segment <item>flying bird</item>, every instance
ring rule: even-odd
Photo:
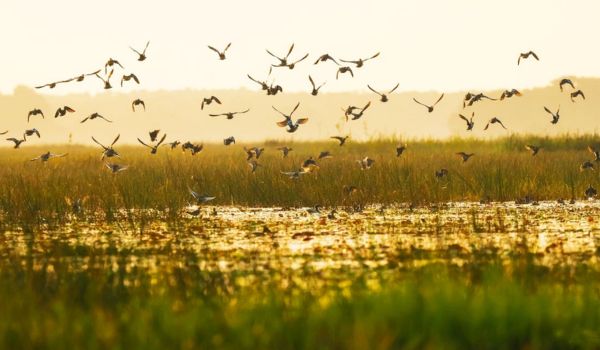
[[[501,121],[501,120],[496,117],[494,117],[490,119],[483,130],[487,130],[488,129],[490,125],[494,124],[498,124],[502,126],[505,129],[507,129]]]
[[[224,145],[227,146],[232,145],[230,144],[235,144],[236,142],[235,138],[233,137],[235,136],[231,136],[226,138],[223,140]]]
[[[247,109],[243,111],[230,112],[217,114],[209,114],[209,116],[214,117],[222,116],[226,116],[226,119],[230,120],[234,118],[235,115],[240,114],[244,114],[250,111],[250,109]]]
[[[34,161],[39,160],[42,162],[45,162],[53,158],[65,157],[68,154],[54,154],[49,151],[35,158],[31,159],[30,160],[30,161]]]
[[[150,41],[148,41],[145,47],[141,53],[132,47],[130,45],[130,49],[136,53],[137,55],[138,53],[138,61],[143,61],[147,58],[146,53],[146,51],[149,45]]]
[[[407,148],[407,147],[406,143],[405,145],[398,145],[396,148],[396,157],[400,157],[404,152]]]
[[[344,145],[349,137],[350,136],[343,136],[345,137],[339,136],[333,136],[330,138],[335,139],[339,142],[339,145],[340,147]]]
[[[370,85],[367,85],[369,89],[375,93],[380,96],[380,101],[383,102],[387,102],[388,100],[388,96],[386,95],[393,93],[399,86],[399,82],[396,86],[387,92],[385,93],[381,93],[372,88]]]
[[[289,115],[282,112],[273,106],[272,107],[273,109],[282,115],[285,119],[282,121],[275,123],[280,127],[287,127],[287,132],[292,133],[296,131],[299,127],[299,125],[304,124],[308,122],[308,118],[298,118],[295,123],[293,122],[292,117],[295,112],[298,108],[300,104],[300,102],[298,102],[296,106],[294,108]]]
[[[160,132],[159,128],[151,131],[149,133],[150,140],[153,142],[156,141],[157,137]]]
[[[30,110],[28,113],[27,121],[29,122],[29,121],[32,116],[41,115],[43,119],[45,118],[42,110],[37,108]]]
[[[563,90],[563,86],[566,85],[570,85],[572,89],[575,89],[574,85],[571,79],[565,78],[564,78],[560,81],[559,85],[561,93]]]
[[[288,67],[289,69],[293,69],[297,63],[301,62],[302,61],[308,57],[308,54],[296,61],[291,63],[288,62],[289,57],[291,54],[294,48],[294,44],[292,44],[289,49],[287,55],[283,57],[279,57],[268,50],[266,50],[268,54],[269,54],[278,60],[279,60],[279,64],[272,64],[271,67]]]
[[[370,107],[371,103],[369,100],[366,105],[364,107],[360,108],[356,108],[351,111],[349,115],[346,115],[346,121],[348,121],[348,117],[351,115],[352,116],[351,120],[357,120],[361,118],[364,114],[365,111]],[[358,112],[355,111],[358,110]]]
[[[579,96],[581,96],[585,101],[585,96],[581,89],[570,93],[570,97],[572,102],[575,102],[575,98]]]
[[[272,83],[268,88],[267,91],[267,95],[271,95],[272,96],[277,95],[278,92],[283,92],[283,88],[279,85],[275,85],[275,87]]]
[[[213,102],[218,103],[216,104],[221,104],[221,101],[215,96],[211,96],[208,98],[203,98],[203,100],[201,105],[201,109],[202,111],[205,105],[209,105]]]
[[[361,168],[361,170],[365,170],[370,169],[373,165],[375,161],[372,159],[368,157],[366,157],[360,160],[357,160]]]
[[[474,117],[475,112],[472,112],[470,119],[461,114],[459,114],[459,117],[466,122],[467,126],[467,131],[471,131],[473,129],[474,125],[473,119]]]
[[[166,138],[167,135],[165,133],[162,138],[154,145],[149,145],[144,142],[139,138],[136,139],[143,145],[151,149],[150,153],[152,154],[156,154],[158,149],[162,143],[163,143]],[[152,141],[155,141],[156,138],[152,138],[151,136]]]
[[[92,136],[92,140],[97,144],[103,148],[102,155],[101,159],[115,157],[120,157],[120,156],[117,151],[113,148],[114,144],[119,140],[120,136],[120,133],[113,141],[109,147],[105,146],[99,142]]]
[[[248,74],[247,73],[248,78],[254,82],[260,85],[262,90],[267,90],[269,89],[269,85],[265,82],[267,81],[260,81],[255,79],[251,76]]]
[[[537,155],[541,148],[541,147],[533,145],[525,145],[525,148],[531,152],[532,156],[533,156]]]
[[[468,103],[466,103],[466,105],[471,106],[476,102],[478,102],[482,100],[484,98],[494,101],[496,101],[496,99],[490,97],[482,93],[477,93],[479,94],[473,94],[468,101]],[[463,109],[465,106],[465,102],[463,102]]]
[[[455,154],[462,158],[463,162],[464,163],[468,161],[474,154],[475,153],[471,153],[459,152]]]
[[[286,146],[283,146],[276,149],[282,152],[283,158],[286,158],[288,155],[293,149]]]
[[[133,80],[134,81],[138,84],[140,83],[138,78],[134,73],[127,75],[123,75],[121,81],[121,87],[123,87],[123,83],[127,81]]]
[[[177,148],[180,144],[180,141],[176,140],[175,141],[168,143],[167,143],[162,146],[168,146],[172,149],[173,149]]]
[[[319,160],[324,159],[331,158],[334,156],[328,151],[321,151],[318,157]]]
[[[414,102],[423,106],[426,107],[429,113],[433,112],[435,106],[441,101],[444,96],[444,93],[442,93],[440,97],[438,99],[434,104],[430,106],[423,103],[419,101],[415,98],[413,98]]]
[[[593,171],[595,169],[594,164],[590,161],[585,161],[579,166],[580,171],[591,170]]]
[[[226,58],[226,51],[230,48],[231,44],[230,42],[225,48],[223,51],[219,51],[219,50],[209,45],[208,46],[209,49],[215,52],[219,55],[219,59],[221,60],[225,60]]]
[[[333,57],[328,54],[323,54],[315,61],[315,65],[321,62],[325,62],[329,60],[333,61],[336,65],[340,65],[339,64]]]
[[[361,68],[364,64],[367,61],[375,58],[379,56],[380,52],[379,52],[368,58],[360,58],[357,60],[339,60],[343,62],[353,64],[357,67],[355,68]]]
[[[135,99],[132,103],[132,109],[134,113],[136,111],[135,107],[140,105],[142,106],[144,111],[146,111],[146,106],[144,101],[138,98],[139,99]]]
[[[531,56],[537,60],[538,61],[539,61],[539,57],[532,51],[527,51],[529,52],[521,53],[520,54],[518,58],[518,65],[520,65],[521,59],[527,59]]]
[[[29,129],[25,130],[23,139],[24,138],[25,139],[29,136],[31,136],[35,134],[39,139],[41,136],[39,132],[36,128],[32,128],[34,129]]]
[[[68,113],[72,113],[76,111],[70,107],[65,105],[66,106],[61,107],[57,109],[54,116],[55,118],[64,116]]]
[[[112,69],[106,78],[106,79],[102,77],[98,74],[96,72],[95,76],[104,82],[104,89],[111,89],[112,87],[112,85],[110,83],[110,79],[112,76],[114,72],[114,69]]]
[[[249,160],[253,158],[254,157],[258,160],[264,151],[264,148],[253,147],[249,148],[245,147],[243,148],[247,155],[247,159],[245,160]]]
[[[189,192],[199,205],[200,204],[204,204],[215,199],[217,197],[213,196],[210,196],[202,194],[202,195],[197,192],[193,191],[192,189],[188,187],[188,190]]]
[[[516,89],[512,89],[510,90],[505,90],[501,95],[500,100],[504,100],[506,98],[510,98],[514,96],[522,96],[522,94]]]
[[[557,124],[559,120],[560,116],[559,111],[560,113],[560,105],[558,108],[556,112],[554,113],[548,109],[548,108],[544,106],[544,110],[552,116],[551,124]]]
[[[113,174],[115,174],[125,170],[128,169],[128,166],[125,166],[114,163],[105,163],[105,166],[109,169],[110,169]]]
[[[105,74],[107,73],[108,67],[112,67],[111,68],[115,65],[118,65],[122,69],[124,68],[120,63],[119,61],[112,59],[114,58],[109,58],[109,59],[105,64]]]
[[[83,123],[87,121],[88,120],[93,120],[99,118],[104,120],[107,122],[112,123],[112,121],[108,119],[96,112],[83,119],[80,123]]]
[[[22,139],[10,138],[5,139],[14,143],[14,149],[18,149],[22,143],[23,143],[27,140],[24,138]]]
[[[322,84],[317,87],[316,86],[311,76],[309,74],[309,80],[312,86],[311,96],[317,96],[318,93],[321,87],[322,87],[326,84],[324,83]]]
[[[343,67],[339,67],[336,74],[336,80],[338,79],[340,74],[349,73],[353,78],[354,76],[352,69],[348,66],[341,66]]]

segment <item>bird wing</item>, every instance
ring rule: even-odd
[[[539,59],[536,53],[532,51],[530,51],[530,53],[535,59],[539,61]]]
[[[148,41],[143,51],[143,54],[145,54],[150,42],[151,41]]]
[[[548,113],[553,115],[553,114],[548,108],[544,106],[544,110]]]
[[[309,74],[308,78],[309,76],[309,80],[314,90],[316,88],[315,84],[311,76]]]
[[[211,96],[211,100],[217,103],[217,104],[221,104],[221,101],[215,96]]]
[[[298,108],[300,104],[300,103],[299,101],[292,111],[289,116],[291,117]]]
[[[361,113],[365,111],[367,109],[368,109],[371,104],[371,101],[367,102],[367,104],[361,109]]]
[[[153,148],[153,147],[145,143],[139,138],[136,139],[143,145],[149,148]]]
[[[483,130],[487,130],[489,128],[490,122],[488,122]]]
[[[444,97],[444,93],[442,93],[438,100],[433,104],[433,106],[437,105],[443,98]]]
[[[303,124],[307,123],[309,119],[307,118],[301,118],[297,119],[296,123],[299,124]]]
[[[366,86],[368,86],[368,90],[369,89],[373,92],[379,95],[380,96],[382,96],[382,94],[374,89],[369,85]]]
[[[167,134],[164,134],[160,141],[156,144],[156,147],[158,147],[165,141]]]
[[[288,125],[289,119],[286,118],[286,119],[282,121],[276,122],[277,125],[281,127],[284,127]]]
[[[83,123],[89,119],[91,117],[87,116],[89,117],[84,118],[80,123]]]
[[[395,87],[391,89],[388,93],[389,94],[393,93],[399,86],[399,83],[397,83]]]
[[[413,98],[414,102],[416,102],[416,103],[428,108],[430,107],[425,104],[419,101],[415,98]]]
[[[269,51],[270,50],[266,50],[266,52],[275,58],[276,58],[281,61],[284,60],[282,59]]]
[[[502,122],[498,119],[497,118],[497,123],[498,123],[505,129],[507,129]]]
[[[216,53],[220,54],[220,51],[213,47],[209,45],[208,44],[208,48],[211,50],[215,51]]]
[[[101,115],[98,115],[98,117],[108,122],[112,123],[112,121],[108,119]]]
[[[138,84],[139,84],[139,80],[135,74],[130,74],[130,77],[133,78],[134,81]]]
[[[459,117],[466,122],[469,123],[469,121],[466,117],[461,114],[459,114]]]
[[[134,52],[140,56],[142,56],[142,53],[138,52],[137,50],[130,46],[129,48],[134,51]]]
[[[117,135],[117,136],[111,144],[112,147],[119,139],[120,138],[120,134]]]
[[[229,43],[228,44],[223,51],[224,54],[230,47],[232,43],[231,42]]]
[[[291,45],[287,54],[285,57],[287,59],[290,55],[292,52],[294,48],[294,43],[291,44],[293,45]]]
[[[295,64],[296,64],[306,59],[309,55],[308,53],[300,59],[292,63]]]
[[[244,114],[250,111],[249,107],[248,109],[247,109],[243,111],[234,112],[233,114]]]
[[[215,117],[226,115],[225,113],[221,113],[219,114],[208,114],[210,115],[208,116]]]
[[[105,149],[109,149],[108,148],[99,142],[92,136],[92,140],[104,149],[107,150]]]

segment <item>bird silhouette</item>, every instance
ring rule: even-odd
[[[165,141],[167,135],[165,133],[162,138],[155,144],[153,145],[149,145],[144,142],[139,138],[137,138],[137,139],[142,145],[147,147],[150,148],[150,153],[152,154],[156,154],[159,146]],[[155,141],[156,137],[154,138],[153,139],[151,135],[151,140],[154,141]]]
[[[14,143],[14,147],[12,148],[17,149],[21,147],[19,146],[27,140],[24,138],[22,139],[10,138],[5,139]]]
[[[380,96],[380,101],[383,102],[387,102],[388,100],[388,96],[386,95],[393,93],[399,86],[399,82],[396,86],[387,92],[385,93],[381,93],[372,88],[370,85],[367,85],[369,89],[375,93]]]
[[[346,115],[346,121],[348,121],[348,117],[351,115],[352,116],[351,120],[357,120],[361,118],[364,114],[365,111],[370,107],[371,103],[369,100],[365,106],[361,108],[357,108],[353,109],[350,113]]]
[[[473,129],[474,125],[473,119],[474,117],[475,112],[472,112],[470,119],[461,114],[459,114],[459,117],[466,122],[467,126],[467,131],[471,131]]]
[[[559,86],[561,93],[563,90],[563,86],[566,85],[570,85],[572,89],[575,89],[574,85],[571,79],[565,78],[564,78],[559,82]]]
[[[68,113],[72,113],[76,111],[70,107],[65,105],[65,106],[58,108],[55,113],[54,117],[56,118],[64,116]]]
[[[316,86],[311,76],[309,74],[309,80],[312,86],[311,96],[317,96],[318,93],[320,89],[321,88],[326,84],[324,83],[322,84],[317,87]]]
[[[117,65],[123,69],[125,68],[120,64],[120,62],[112,58],[108,58],[110,59],[105,63],[105,75],[107,72],[109,67],[113,68],[115,64],[116,65]]]
[[[130,49],[136,53],[137,55],[138,53],[138,61],[142,61],[146,60],[147,56],[146,57],[146,52],[150,42],[149,40],[141,53],[132,47],[130,45]]]
[[[521,53],[520,54],[518,58],[518,64],[519,66],[522,59],[527,59],[531,56],[537,60],[538,62],[539,60],[539,56],[538,58],[537,54],[532,51],[527,51],[529,52]]]
[[[336,139],[339,143],[339,145],[340,147],[344,145],[349,137],[350,136],[343,136],[345,137],[339,136],[331,136],[332,139]]]
[[[142,106],[144,111],[146,111],[146,106],[144,101],[138,98],[139,99],[135,99],[132,103],[132,109],[134,113],[136,111],[135,107],[138,106]]]
[[[462,158],[463,163],[467,162],[474,154],[475,153],[471,153],[459,152],[455,154]]]
[[[544,106],[544,110],[552,116],[551,124],[557,124],[560,118],[560,105],[558,108],[556,112],[554,113]]]
[[[94,75],[101,80],[104,84],[104,89],[111,89],[112,87],[112,85],[110,83],[110,79],[112,76],[114,72],[114,69],[110,71],[111,72],[107,75],[106,79],[97,74]]]
[[[289,152],[293,151],[293,149],[286,146],[283,146],[276,149],[282,152],[283,158],[286,158],[288,156]]]
[[[25,130],[23,138],[25,139],[29,136],[36,135],[39,139],[41,136],[39,132],[36,128],[31,128],[33,129],[29,129]]]
[[[581,96],[585,101],[585,96],[581,89],[570,93],[570,97],[572,102],[575,102],[575,98],[579,96]]]
[[[88,120],[93,120],[99,118],[104,120],[107,122],[112,123],[112,121],[108,119],[96,112],[83,119],[80,123],[83,123],[87,121]]]
[[[413,98],[414,102],[427,108],[428,112],[431,113],[434,111],[434,107],[441,101],[444,96],[444,93],[442,93],[440,97],[438,99],[434,104],[430,106],[423,103],[419,101],[415,98]]]
[[[510,98],[514,96],[522,96],[522,94],[516,89],[512,89],[510,90],[505,90],[501,95],[500,100],[504,100],[506,98]]]
[[[33,109],[28,112],[27,121],[28,122],[29,122],[31,117],[34,116],[41,115],[44,120],[45,117],[42,110],[40,109],[36,108],[34,109]]]
[[[360,58],[356,60],[339,60],[345,63],[349,63],[354,64],[356,68],[361,68],[364,64],[367,61],[375,58],[379,56],[380,55],[380,51],[372,56],[367,58]]]
[[[208,48],[218,54],[220,60],[225,60],[226,58],[226,51],[230,48],[231,44],[231,41],[225,48],[223,51],[220,51],[212,46],[208,45]]]
[[[203,100],[201,106],[201,110],[203,110],[205,105],[209,105],[213,102],[218,103],[216,104],[221,104],[221,101],[215,96],[211,96],[208,98],[203,98]]]
[[[250,111],[250,109],[247,109],[243,111],[230,112],[215,114],[209,114],[209,116],[214,117],[222,116],[226,116],[226,119],[230,120],[234,118],[235,115],[240,114],[244,114]]]
[[[285,131],[291,133],[295,132],[298,129],[299,125],[304,124],[308,122],[308,118],[301,118],[297,119],[295,123],[293,122],[292,117],[298,108],[300,104],[300,102],[298,102],[296,106],[294,108],[289,115],[282,112],[277,109],[276,107],[272,106],[273,109],[282,115],[285,119],[282,121],[275,123],[279,126],[281,127],[285,127],[289,128]]]
[[[138,85],[140,83],[138,77],[134,74],[133,73],[128,75],[123,75],[120,83],[121,87],[123,87],[123,83],[131,80],[135,81]]]
[[[30,161],[34,161],[39,160],[42,162],[46,162],[51,159],[54,158],[58,158],[67,156],[67,154],[54,154],[49,151],[39,156],[32,159],[30,159]]]
[[[235,138],[232,136],[228,137],[223,140],[224,145],[227,146],[232,145],[230,144],[235,144],[236,142]]]
[[[341,66],[343,67],[339,67],[336,74],[336,80],[338,79],[340,74],[349,73],[353,78],[354,76],[352,69],[348,66]]]
[[[494,117],[489,120],[484,129],[485,130],[487,130],[488,129],[490,125],[497,124],[498,124],[504,128],[505,129],[507,129],[499,118],[495,117]]]
[[[105,157],[107,158],[116,157],[120,157],[119,153],[113,148],[114,144],[119,140],[120,136],[120,134],[118,134],[111,144],[108,147],[104,145],[99,142],[92,136],[92,140],[97,144],[103,148],[101,159],[102,161]]]
[[[340,65],[339,64],[333,57],[328,54],[322,54],[314,63],[315,65],[321,62],[325,62],[329,60],[334,62],[336,65]]]

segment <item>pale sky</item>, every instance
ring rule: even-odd
[[[264,50],[284,55],[291,43],[296,45],[292,58],[309,53],[310,57],[291,71],[286,68],[275,69],[272,77],[288,91],[308,90],[308,73],[319,82],[328,81],[322,92],[364,90],[369,83],[384,90],[400,83],[399,91],[418,90],[450,91],[542,86],[561,76],[600,76],[600,51],[596,38],[600,30],[600,2],[591,0],[551,1],[506,0],[502,1],[463,0],[445,1],[422,0],[416,1],[222,1],[108,1],[96,2],[63,0],[44,1],[3,0],[0,18],[2,45],[0,60],[0,93],[11,93],[16,85],[33,86],[93,71],[111,56],[124,64],[126,73],[136,73],[143,84],[126,90],[256,88],[246,77],[247,72],[259,79],[266,78],[269,65],[275,61]],[[380,50],[382,55],[356,71],[356,79],[346,77],[335,81],[336,67],[331,62],[314,66],[313,62],[320,54],[329,53],[336,58],[351,59],[369,56]],[[82,83],[56,88],[52,93],[92,92],[102,91],[100,83],[94,78]],[[518,53],[532,49],[539,54],[541,61],[526,61],[517,67]],[[151,41],[146,62],[139,63],[129,46],[142,49],[147,40]],[[233,41],[226,61],[220,61],[207,45],[223,47]],[[113,79],[115,88],[120,78],[120,71]]]

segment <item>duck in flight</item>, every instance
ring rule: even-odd
[[[364,107],[360,108],[355,108],[348,114],[346,114],[346,121],[348,121],[348,117],[351,115],[352,116],[351,120],[357,120],[361,118],[364,114],[365,111],[370,107],[371,103],[371,101],[368,101],[366,105]],[[348,111],[348,110],[349,109],[345,110]],[[358,112],[355,111],[359,110],[358,111]]]
[[[83,74],[82,74],[78,76],[72,78],[67,81],[72,81],[79,82],[83,81],[87,75],[88,76],[97,75],[102,70],[97,70],[91,73]]]
[[[41,115],[43,119],[45,118],[42,110],[37,108],[33,109],[28,112],[27,120],[29,123],[30,118],[33,116]]]
[[[563,78],[559,83],[559,87],[561,92],[563,92],[563,86],[566,85],[570,85],[572,89],[575,89],[574,85],[571,79],[565,78]]]
[[[444,96],[444,93],[442,93],[440,97],[438,99],[434,104],[430,106],[423,103],[419,101],[415,98],[413,98],[414,102],[427,108],[428,112],[431,113],[434,111],[434,107],[441,101]]]
[[[578,90],[570,93],[570,97],[572,102],[575,102],[575,98],[577,98],[579,96],[583,98],[585,101],[585,96],[582,90]]]
[[[382,102],[386,102],[389,100],[387,95],[392,93],[399,87],[399,83],[397,83],[397,85],[386,93],[381,93],[372,88],[370,85],[367,85],[369,89],[375,93],[380,96],[380,101]]]
[[[208,46],[209,49],[217,53],[219,57],[220,60],[225,60],[226,58],[226,51],[230,48],[231,44],[231,41],[225,48],[223,51],[220,51],[214,47],[209,45]]]
[[[407,145],[405,144],[403,145],[398,145],[396,148],[396,157],[400,157],[404,152],[407,148]]]
[[[554,113],[546,107],[544,105],[544,110],[552,116],[551,124],[557,124],[559,120],[560,116],[560,105],[558,108],[556,112]]]
[[[533,156],[537,155],[541,148],[541,147],[534,145],[525,145],[525,148],[531,152],[532,156]]]
[[[474,153],[459,152],[455,154],[462,158],[463,162],[464,163],[468,161],[473,155],[474,157]]]
[[[244,114],[250,111],[250,109],[247,109],[243,111],[229,112],[217,114],[209,114],[209,116],[213,117],[226,116],[226,119],[230,120],[234,118],[235,115],[240,114]]]
[[[478,102],[480,101],[484,98],[494,101],[496,101],[496,99],[490,97],[482,93],[477,93],[479,94],[472,94],[468,100],[464,100],[468,102],[463,102],[463,108],[466,106],[464,105],[471,106],[476,102]],[[467,96],[469,95],[468,93]]]
[[[150,41],[148,41],[143,50],[141,53],[132,47],[130,45],[130,49],[135,52],[138,56],[138,61],[143,61],[147,58],[146,53],[147,49],[149,45]]]
[[[283,158],[286,158],[288,156],[289,152],[293,151],[293,149],[286,146],[283,146],[276,149],[282,152]]]
[[[67,156],[67,154],[54,154],[49,151],[35,158],[29,160],[32,161],[40,160],[42,162],[46,162],[51,159],[54,158],[58,158]]]
[[[175,141],[168,143],[167,143],[162,146],[169,146],[172,150],[178,147],[181,143],[180,141],[176,140]]]
[[[236,142],[235,138],[233,137],[235,136],[231,136],[226,138],[223,140],[224,145],[227,146],[232,145],[230,144],[235,144]]]
[[[243,148],[247,155],[247,161],[253,158],[254,157],[258,160],[264,151],[266,149],[262,148],[255,147],[251,147],[249,148],[245,147]]]
[[[290,63],[288,60],[294,48],[294,44],[292,44],[289,49],[287,55],[283,57],[279,57],[268,50],[266,50],[268,54],[279,60],[279,64],[272,64],[271,67],[288,67],[290,70],[294,68],[296,64],[302,61],[307,58],[309,54],[307,54],[298,60]]]
[[[269,89],[269,86],[266,81],[260,81],[255,79],[251,76],[248,74],[247,73],[248,78],[254,82],[260,85],[261,85],[261,89],[266,91],[267,90]]]
[[[311,76],[309,75],[308,77],[310,82],[312,86],[311,96],[317,96],[318,93],[320,89],[321,88],[326,84],[324,83],[322,84],[317,87],[316,86]]]
[[[277,95],[278,92],[283,92],[283,90],[282,86],[278,85],[275,85],[275,87],[272,83],[268,88],[267,91],[267,95],[268,95],[272,96]]]
[[[467,131],[472,131],[474,124],[473,120],[475,112],[472,112],[470,119],[461,114],[459,114],[459,117],[466,122],[467,126]]]
[[[366,170],[371,168],[375,162],[375,161],[367,156],[367,157],[364,158],[360,160],[357,160],[361,168],[361,170]]]
[[[76,111],[70,107],[65,105],[65,106],[58,108],[55,113],[54,117],[56,118],[64,116],[68,113],[72,113]]]
[[[165,133],[162,138],[154,145],[149,145],[144,142],[139,138],[137,138],[137,139],[142,145],[147,147],[150,148],[150,153],[152,154],[156,154],[159,146],[165,141],[167,135]],[[156,137],[154,138],[153,139],[151,135],[151,141],[155,141]]]
[[[120,69],[124,69],[124,68],[120,63],[119,61],[112,58],[108,58],[110,59],[105,63],[105,75],[107,72],[109,67],[113,68],[115,64],[122,68]]]
[[[334,62],[335,64],[339,66],[339,64],[333,57],[328,54],[323,54],[315,61],[315,65],[321,62],[325,62],[329,60]]]
[[[207,106],[211,104],[213,102],[218,103],[216,104],[221,104],[221,101],[215,96],[211,96],[208,98],[203,98],[203,100],[201,106],[201,110],[203,110],[204,106],[207,105]]]
[[[367,61],[375,58],[379,56],[381,52],[377,52],[377,53],[370,57],[366,58],[360,58],[357,60],[339,60],[342,61],[342,62],[354,64],[356,68],[361,68],[364,64]]]
[[[188,187],[188,190],[189,192],[199,205],[200,204],[204,204],[215,199],[217,197],[213,196],[210,196],[202,194],[202,195],[197,192],[193,191],[192,189]]]
[[[57,85],[63,83],[69,82],[72,80],[68,79],[70,80],[65,80],[49,83],[42,85],[34,87],[37,89],[40,89],[46,87],[51,88],[49,89],[54,89]]]
[[[26,141],[25,136],[23,139],[9,138],[5,139],[14,143],[14,147],[12,148],[16,149],[20,148],[20,145]]]
[[[102,77],[98,74],[95,74],[96,77],[103,81],[104,85],[104,89],[111,89],[112,87],[112,85],[110,83],[110,79],[112,76],[114,72],[114,69],[110,71],[110,72],[106,78],[106,79]]]
[[[123,83],[131,80],[135,81],[138,85],[140,83],[138,77],[134,74],[133,73],[128,75],[123,75],[120,83],[121,87],[123,87]]]
[[[336,74],[336,80],[338,79],[340,74],[349,73],[353,78],[354,76],[352,69],[348,66],[341,66],[343,67],[339,67]]]
[[[504,128],[505,130],[507,129],[504,125],[499,118],[495,117],[494,117],[490,119],[483,130],[487,130],[488,129],[490,125],[497,124],[498,124]]]
[[[343,136],[345,137],[339,136],[332,136],[331,139],[334,139],[338,141],[340,147],[344,145],[349,137],[350,136]]]
[[[113,163],[105,163],[105,166],[109,169],[110,169],[113,174],[115,174],[125,170],[128,169],[128,166],[124,166],[119,164]]]
[[[527,51],[529,52],[521,53],[520,54],[518,58],[518,64],[519,66],[522,59],[527,59],[531,56],[537,60],[538,62],[539,60],[539,56],[538,58],[537,54],[532,51]]]
[[[29,129],[25,130],[23,138],[25,139],[29,136],[36,135],[39,139],[41,136],[39,132],[36,128],[31,128],[33,129]]]
[[[135,99],[132,103],[132,109],[134,113],[136,111],[135,107],[138,106],[142,106],[144,111],[146,111],[146,106],[144,101],[138,98],[139,99]]]
[[[114,144],[119,140],[120,136],[120,134],[116,136],[116,137],[113,141],[109,147],[105,146],[99,142],[92,136],[92,140],[97,144],[103,148],[102,155],[101,159],[115,157],[120,157],[120,156],[117,151],[113,148]]]
[[[294,108],[289,115],[282,112],[273,106],[272,107],[273,109],[282,115],[285,119],[282,121],[275,123],[280,127],[287,127],[287,132],[292,133],[296,131],[299,127],[299,125],[304,124],[308,122],[308,118],[298,118],[295,123],[293,122],[292,117],[295,112],[298,108],[300,104],[300,102],[298,102],[296,106]]]
[[[93,120],[99,118],[104,120],[107,122],[112,123],[112,121],[99,114],[99,113],[96,112],[92,114],[83,119],[80,123],[83,123],[87,121],[88,120]]]
[[[504,100],[506,98],[510,98],[514,96],[522,96],[522,94],[516,89],[512,89],[510,90],[505,90],[501,95],[500,100]]]

